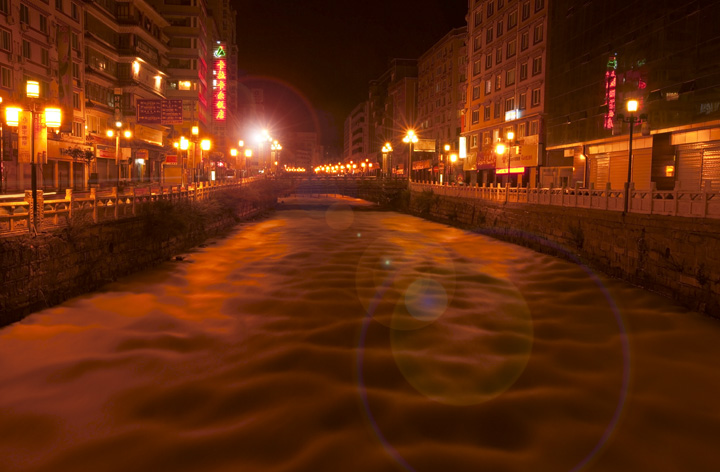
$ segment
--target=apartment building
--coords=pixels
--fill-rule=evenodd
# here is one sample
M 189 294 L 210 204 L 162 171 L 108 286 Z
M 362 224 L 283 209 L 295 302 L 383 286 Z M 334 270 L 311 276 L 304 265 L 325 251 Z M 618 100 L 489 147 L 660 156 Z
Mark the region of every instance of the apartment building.
M 361 102 L 353 109 L 346 119 L 344 125 L 344 154 L 343 158 L 344 162 L 361 162 L 372 157 L 373 162 L 375 162 L 375 155 L 370 153 L 369 110 L 369 106 L 368 102 Z
M 468 88 L 463 135 L 466 139 L 468 162 L 476 162 L 478 185 L 495 183 L 535 187 L 550 183 L 541 179 L 540 166 L 547 163 L 543 162 L 544 146 L 544 122 L 547 55 L 547 40 L 548 18 L 546 0 L 468 0 Z M 499 141 L 508 145 L 509 152 L 498 156 L 494 148 Z M 507 140 L 508 132 L 515 133 L 512 141 Z M 562 178 L 559 168 L 553 175 Z
M 720 81 L 720 31 L 716 26 L 720 11 L 720 3 L 702 0 L 683 2 L 656 2 L 645 0 L 590 0 L 580 3 L 569 0 L 552 0 L 549 52 L 552 58 L 548 79 L 547 135 L 548 159 L 571 159 L 573 168 L 572 181 L 587 187 L 623 189 L 630 171 L 632 183 L 636 189 L 683 190 L 720 189 L 720 97 L 717 92 Z M 630 99 L 638 100 L 638 110 L 631 114 L 625 107 Z M 634 134 L 630 150 L 630 122 L 632 118 Z
M 420 139 L 432 141 L 432 146 L 422 146 L 414 157 L 413 168 L 415 179 L 441 181 L 441 176 L 452 175 L 462 181 L 464 176 L 462 161 L 457 161 L 455 172 L 449 173 L 444 170 L 450 164 L 448 158 L 451 153 L 458 154 L 459 140 L 461 133 L 461 118 L 465 100 L 467 83 L 467 52 L 466 47 L 467 27 L 460 27 L 452 30 L 421 56 L 418 61 L 417 126 L 416 133 Z M 445 151 L 445 145 L 450 147 L 449 152 Z M 464 83 L 464 89 L 459 85 Z

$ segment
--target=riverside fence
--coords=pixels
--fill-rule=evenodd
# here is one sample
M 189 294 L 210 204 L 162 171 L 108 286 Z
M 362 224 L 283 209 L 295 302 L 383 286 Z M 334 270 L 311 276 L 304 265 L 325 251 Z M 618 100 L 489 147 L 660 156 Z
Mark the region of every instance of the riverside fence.
M 232 188 L 237 188 L 259 179 L 255 177 L 241 180 L 193 184 L 187 187 L 154 185 L 129 188 L 122 192 L 115 188 L 104 190 L 92 188 L 89 192 L 75 193 L 69 188 L 64 194 L 46 193 L 37 189 L 37 226 L 33 221 L 33 200 L 31 191 L 25 191 L 24 195 L 6 196 L 0 195 L 0 236 L 34 231 L 36 226 L 38 230 L 47 229 L 64 225 L 78 214 L 88 215 L 94 223 L 109 220 L 132 217 L 136 215 L 141 206 L 161 201 L 198 200 L 208 199 L 217 192 Z

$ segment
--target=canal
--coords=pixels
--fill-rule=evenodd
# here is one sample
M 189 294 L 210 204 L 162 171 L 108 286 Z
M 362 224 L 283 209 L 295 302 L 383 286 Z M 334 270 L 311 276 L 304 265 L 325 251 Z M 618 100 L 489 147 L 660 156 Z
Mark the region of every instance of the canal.
M 101 290 L 32 315 L 0 331 L 0 470 L 5 471 L 563 471 L 712 471 L 720 462 L 717 434 L 720 429 L 720 322 L 677 307 L 669 300 L 595 273 L 591 269 L 480 235 L 397 213 L 376 211 L 369 203 L 347 198 L 285 198 L 271 217 L 241 224 L 228 235 L 158 267 L 112 283 Z

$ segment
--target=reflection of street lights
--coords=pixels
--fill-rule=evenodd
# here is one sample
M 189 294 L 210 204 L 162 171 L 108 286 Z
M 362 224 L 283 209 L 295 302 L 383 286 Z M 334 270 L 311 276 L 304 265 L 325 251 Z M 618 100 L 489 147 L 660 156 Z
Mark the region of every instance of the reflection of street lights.
M 413 144 L 418 142 L 418 138 L 414 131 L 415 130 L 408 130 L 406 135 L 403 139 L 403 143 L 404 142 L 409 144 L 409 150 L 408 167 L 407 171 L 408 175 L 408 180 L 411 181 L 410 174 L 410 169 L 412 165 L 412 158 Z
M 393 150 L 390 142 L 386 142 L 382 148 L 383 158 L 383 168 L 385 172 L 385 176 L 388 177 L 388 170 L 390 170 L 390 176 L 392 176 L 392 158 L 390 154 Z M 388 156 L 389 158 L 389 164 L 388 161 Z
M 514 132 L 510 131 L 506 134 L 507 141 L 507 145 L 501 142 L 497 144 L 495 150 L 498 155 L 503 155 L 507 150 L 507 175 L 506 194 L 506 198 L 505 200 L 507 204 L 510 184 L 510 148 L 514 141 Z
M 197 148 L 199 133 L 199 126 L 194 126 L 191 128 L 191 132 L 193 144 L 192 164 L 193 168 L 193 181 L 197 187 L 198 178 L 197 173 L 197 157 L 196 159 L 197 152 Z
M 32 205 L 33 225 L 36 232 L 38 227 L 37 214 L 37 175 L 35 149 L 35 138 L 38 133 L 45 132 L 45 128 L 58 128 L 61 126 L 62 113 L 59 108 L 45 108 L 42 114 L 46 127 L 41 129 L 41 122 L 38 120 L 39 116 L 36 99 L 38 99 L 40 94 L 40 86 L 38 81 L 26 81 L 26 97 L 30 99 L 31 127 L 30 137 L 31 151 L 31 183 Z M 17 107 L 6 107 L 6 121 L 9 126 L 17 128 L 20 124 L 20 114 L 23 110 Z
M 623 213 L 627 213 L 629 208 L 629 196 L 631 188 L 632 170 L 632 145 L 634 124 L 642 121 L 647 118 L 647 115 L 643 114 L 636 118 L 634 114 L 638 109 L 638 100 L 629 100 L 626 105 L 628 112 L 630 112 L 630 116 L 626 118 L 621 114 L 618 115 L 618 119 L 622 121 L 630 124 L 629 145 L 627 180 L 625 184 L 625 189 L 624 208 Z

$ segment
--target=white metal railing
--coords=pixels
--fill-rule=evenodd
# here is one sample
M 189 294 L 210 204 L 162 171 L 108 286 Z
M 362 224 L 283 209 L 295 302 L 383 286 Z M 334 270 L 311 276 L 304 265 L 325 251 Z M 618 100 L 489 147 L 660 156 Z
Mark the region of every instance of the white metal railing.
M 472 198 L 501 203 L 522 203 L 617 211 L 624 211 L 625 190 L 570 188 L 532 188 L 469 186 L 454 186 L 441 185 L 429 182 L 411 182 L 411 189 L 415 191 L 431 191 L 435 194 L 444 196 Z M 720 192 L 711 190 L 695 191 L 676 190 L 672 191 L 658 191 L 653 188 L 649 190 L 637 190 L 631 189 L 628 210 L 633 213 L 706 218 L 720 218 Z
M 136 215 L 140 206 L 159 201 L 175 201 L 187 199 L 198 200 L 208 199 L 218 191 L 234 187 L 239 187 L 260 178 L 253 178 L 207 183 L 191 184 L 187 187 L 175 186 L 150 185 L 142 187 L 133 187 L 121 193 L 115 188 L 104 190 L 92 189 L 88 192 L 76 193 L 71 190 L 66 190 L 65 195 L 61 197 L 53 193 L 44 195 L 42 190 L 37 190 L 38 228 L 58 226 L 66 224 L 76 214 L 80 212 L 88 214 L 94 222 L 124 218 Z M 14 233 L 31 231 L 34 226 L 32 222 L 32 191 L 25 191 L 24 196 L 4 197 L 0 199 L 0 235 Z

